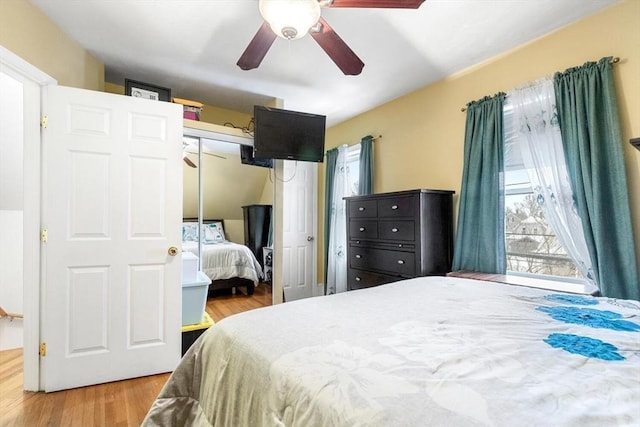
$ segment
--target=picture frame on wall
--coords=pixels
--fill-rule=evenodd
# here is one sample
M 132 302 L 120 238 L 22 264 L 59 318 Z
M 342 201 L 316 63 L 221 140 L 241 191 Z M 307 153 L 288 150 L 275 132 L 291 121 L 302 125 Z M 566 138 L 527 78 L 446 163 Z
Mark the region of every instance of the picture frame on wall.
M 146 99 L 153 100 L 171 102 L 171 89 L 134 80 L 129 79 L 125 79 L 125 95 Z

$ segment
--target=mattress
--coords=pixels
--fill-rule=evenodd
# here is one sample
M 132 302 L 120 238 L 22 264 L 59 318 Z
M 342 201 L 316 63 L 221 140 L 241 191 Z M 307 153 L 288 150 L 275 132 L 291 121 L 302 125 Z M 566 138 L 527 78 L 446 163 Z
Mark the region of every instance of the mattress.
M 212 280 L 218 280 L 234 278 L 243 278 L 253 281 L 256 286 L 263 275 L 262 268 L 252 251 L 246 246 L 227 241 L 222 242 L 202 244 L 202 271 Z M 182 250 L 198 255 L 198 242 L 187 241 L 182 243 Z
M 222 320 L 203 334 L 187 353 L 148 412 L 143 425 L 287 426 L 640 426 L 640 305 L 638 301 L 590 297 L 460 278 L 430 277 L 413 279 L 346 293 L 307 299 L 245 312 Z

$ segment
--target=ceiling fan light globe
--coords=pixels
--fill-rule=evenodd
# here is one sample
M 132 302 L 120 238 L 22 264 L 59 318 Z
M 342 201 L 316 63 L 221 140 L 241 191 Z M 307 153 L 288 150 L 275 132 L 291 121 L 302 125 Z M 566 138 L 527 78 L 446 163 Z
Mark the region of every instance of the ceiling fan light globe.
M 259 0 L 259 9 L 262 16 L 269 25 L 274 33 L 278 36 L 285 39 L 292 40 L 298 39 L 306 35 L 311 27 L 317 23 L 321 15 L 320 6 L 317 0 Z

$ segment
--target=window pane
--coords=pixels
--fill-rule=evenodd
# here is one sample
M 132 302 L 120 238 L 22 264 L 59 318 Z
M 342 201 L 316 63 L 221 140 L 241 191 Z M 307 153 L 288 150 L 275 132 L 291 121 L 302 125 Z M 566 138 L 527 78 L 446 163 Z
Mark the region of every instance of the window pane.
M 575 265 L 562 246 L 551 228 L 545 220 L 543 211 L 537 203 L 535 195 L 531 192 L 525 194 L 505 195 L 505 215 L 507 266 L 507 271 L 570 277 L 581 277 Z
M 359 166 L 360 162 L 359 158 L 360 152 L 360 143 L 352 146 L 347 149 L 346 162 L 346 196 L 355 196 L 359 194 Z
M 544 275 L 549 275 L 569 277 L 582 277 L 572 260 L 562 246 L 544 217 L 544 213 L 536 201 L 536 196 L 533 192 L 527 171 L 524 166 L 520 149 L 518 135 L 511 107 L 507 101 L 504 110 L 505 153 L 505 171 L 504 175 L 505 195 L 505 227 L 507 262 L 507 271 Z

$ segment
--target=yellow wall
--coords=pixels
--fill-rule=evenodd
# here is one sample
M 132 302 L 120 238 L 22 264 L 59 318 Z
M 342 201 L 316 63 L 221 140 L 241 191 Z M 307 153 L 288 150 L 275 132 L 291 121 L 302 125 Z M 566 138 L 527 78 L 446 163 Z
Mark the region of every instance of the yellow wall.
M 543 76 L 607 56 L 619 56 L 621 61 L 614 69 L 617 85 L 626 165 L 637 252 L 640 256 L 640 151 L 634 149 L 627 140 L 640 136 L 640 1 L 629 0 L 496 58 L 409 94 L 327 130 L 326 148 L 357 142 L 363 135 L 382 135 L 381 139 L 374 143 L 375 169 L 374 187 L 376 193 L 416 188 L 448 189 L 456 191 L 454 202 L 457 208 L 462 174 L 465 116 L 461 109 L 466 103 L 500 91 L 507 91 L 521 84 Z M 324 165 L 319 175 L 319 236 L 323 236 L 324 186 Z M 318 279 L 322 283 L 323 271 L 323 240 L 319 239 Z
M 0 0 L 0 44 L 55 79 L 60 85 L 102 91 L 104 87 L 104 65 L 68 36 L 38 9 L 26 0 Z
M 244 243 L 244 226 L 242 206 L 262 203 L 266 183 L 270 183 L 268 178 L 269 170 L 265 168 L 241 164 L 240 155 L 225 153 L 220 153 L 225 159 L 213 156 L 204 155 L 202 159 L 203 205 L 203 219 L 223 219 L 228 240 L 240 243 Z M 199 170 L 184 165 L 183 212 L 184 217 L 198 217 L 198 178 Z M 197 163 L 197 156 L 190 156 L 192 160 Z

